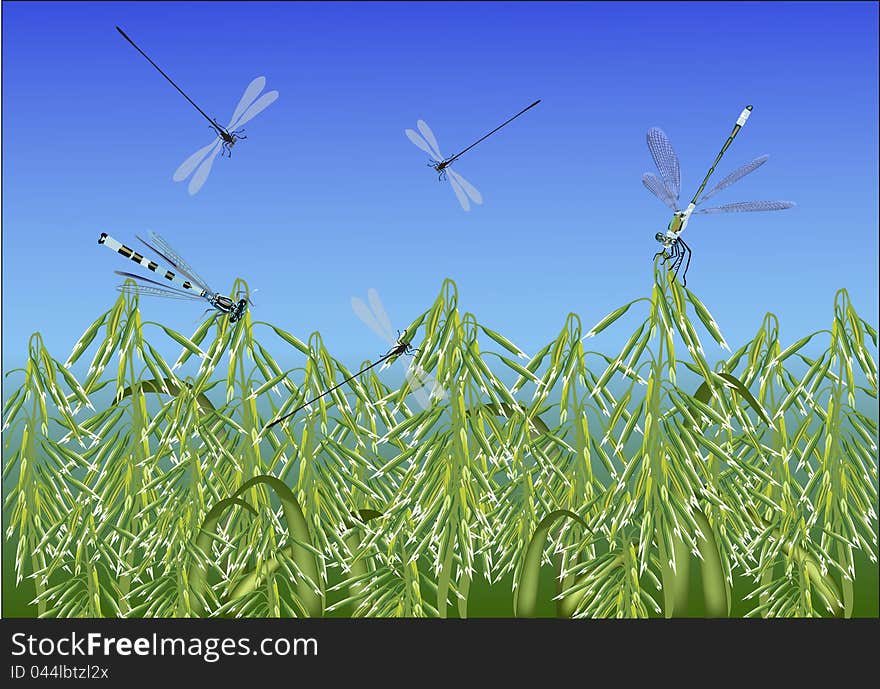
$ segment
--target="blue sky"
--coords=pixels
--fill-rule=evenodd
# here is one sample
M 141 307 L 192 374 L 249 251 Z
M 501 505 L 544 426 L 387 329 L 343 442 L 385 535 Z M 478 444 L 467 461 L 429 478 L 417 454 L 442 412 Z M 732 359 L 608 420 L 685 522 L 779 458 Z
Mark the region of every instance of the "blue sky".
M 302 337 L 319 330 L 334 356 L 356 363 L 375 356 L 383 346 L 353 315 L 349 299 L 376 286 L 399 328 L 432 303 L 447 276 L 458 282 L 461 307 L 531 352 L 557 335 L 569 311 L 580 315 L 586 328 L 623 303 L 649 294 L 655 232 L 665 230 L 670 212 L 641 186 L 641 173 L 653 169 L 644 136 L 650 126 L 663 127 L 681 158 L 683 198 L 692 195 L 745 104 L 754 105 L 753 115 L 719 166 L 716 179 L 764 152 L 772 155 L 766 166 L 716 197 L 719 203 L 757 199 L 795 200 L 797 207 L 783 212 L 696 217 L 686 231 L 694 256 L 687 283 L 710 309 L 732 345 L 751 337 L 768 310 L 778 314 L 786 343 L 829 325 L 835 290 L 846 286 L 858 310 L 876 325 L 878 302 L 878 7 L 876 3 L 74 3 L 3 2 L 3 365 L 20 366 L 29 334 L 40 330 L 54 356 L 64 360 L 78 336 L 116 298 L 114 270 L 129 268 L 95 241 L 102 231 L 128 243 L 151 229 L 166 237 L 218 291 L 228 291 L 239 275 L 258 290 L 256 315 Z M 210 114 L 227 120 L 248 81 L 261 74 L 281 98 L 246 126 L 248 139 L 236 147 L 231 160 L 218 160 L 203 190 L 193 198 L 170 175 L 187 156 L 212 139 L 206 123 L 113 29 L 118 24 Z M 421 117 L 429 122 L 449 156 L 537 98 L 543 103 L 457 161 L 456 168 L 483 193 L 485 203 L 466 214 L 403 133 Z M 144 298 L 144 317 L 190 333 L 201 310 L 190 303 Z M 632 331 L 625 324 L 596 347 L 608 352 Z

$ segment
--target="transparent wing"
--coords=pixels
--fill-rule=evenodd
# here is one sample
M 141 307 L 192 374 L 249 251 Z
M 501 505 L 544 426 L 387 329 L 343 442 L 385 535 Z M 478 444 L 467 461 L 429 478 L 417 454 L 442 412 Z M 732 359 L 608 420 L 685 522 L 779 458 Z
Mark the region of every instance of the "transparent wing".
M 412 391 L 422 409 L 429 409 L 434 401 L 445 396 L 444 392 L 437 382 L 433 375 L 424 371 L 413 362 L 406 370 L 406 377 Z
M 481 193 L 458 173 L 450 168 L 445 168 L 449 176 L 454 178 L 474 203 L 478 204 L 482 204 L 483 200 Z
M 369 303 L 373 313 L 377 321 L 381 327 L 387 334 L 387 338 L 392 338 L 392 330 L 391 323 L 383 304 L 376 289 L 370 288 L 367 294 Z
M 728 187 L 743 177 L 757 169 L 769 159 L 769 155 L 763 155 L 742 166 L 722 179 L 719 183 L 709 191 L 703 195 L 698 203 L 701 203 L 715 195 L 719 192 Z
M 443 157 L 439 149 L 439 145 L 436 138 L 428 125 L 425 121 L 421 119 L 417 121 L 417 127 L 429 145 L 432 149 L 438 160 L 443 160 Z
M 138 236 L 137 237 L 142 243 L 170 264 L 192 282 L 197 284 L 201 288 L 211 291 L 205 280 L 201 278 L 185 259 L 174 250 L 167 241 L 158 234 L 150 230 L 149 235 L 150 243 Z
M 214 147 L 219 147 L 223 141 L 218 137 L 211 143 L 200 149 L 186 159 L 173 174 L 173 181 L 180 182 L 190 175 L 195 168 L 210 151 Z
M 194 174 L 188 186 L 188 193 L 192 195 L 196 194 L 204 184 L 211 170 L 213 163 L 222 147 L 218 144 L 214 151 L 203 161 Z
M 204 301 L 203 298 L 196 294 L 166 286 L 153 280 L 131 273 L 120 271 L 114 271 L 119 275 L 136 280 L 142 283 L 151 283 L 148 285 L 140 284 L 136 285 L 124 284 L 117 287 L 120 292 L 129 293 L 134 293 L 146 296 L 156 296 L 160 297 L 194 301 Z
M 238 120 L 234 121 L 229 125 L 229 129 L 233 129 L 243 125 L 261 112 L 278 98 L 279 92 L 274 90 L 264 94 L 246 110 L 244 114 Z
M 406 129 L 405 132 L 406 136 L 418 147 L 434 159 L 438 158 L 438 154 L 432 150 L 425 140 L 420 135 L 411 129 Z
M 454 191 L 459 202 L 464 211 L 469 211 L 470 205 L 467 196 L 459 183 L 455 177 L 448 175 L 449 182 Z M 446 172 L 449 172 L 448 167 Z
M 650 191 L 666 205 L 674 211 L 678 211 L 676 199 L 662 180 L 652 173 L 644 173 L 642 177 L 642 181 L 645 187 Z
M 162 298 L 205 302 L 202 298 L 162 287 L 152 287 L 140 285 L 119 285 L 116 290 L 124 293 L 133 294 L 140 296 L 153 296 Z
M 381 338 L 391 345 L 395 344 L 394 336 L 389 332 L 384 330 L 376 318 L 363 301 L 359 298 L 353 297 L 351 301 L 352 308 L 355 314 L 372 330 Z
M 700 209 L 693 212 L 696 214 L 710 214 L 734 212 L 772 211 L 788 209 L 795 206 L 796 204 L 786 201 L 749 201 L 728 204 L 717 207 Z
M 247 107 L 255 100 L 264 87 L 266 82 L 265 77 L 261 76 L 252 80 L 246 89 L 234 111 L 229 121 L 231 127 L 244 112 Z
M 431 404 L 431 400 L 427 390 L 422 381 L 411 376 L 408 371 L 407 376 L 412 392 L 421 408 L 426 410 L 430 408 Z
M 661 177 L 677 203 L 680 193 L 680 165 L 676 154 L 666 134 L 660 128 L 652 128 L 648 131 L 646 139 L 650 152 Z

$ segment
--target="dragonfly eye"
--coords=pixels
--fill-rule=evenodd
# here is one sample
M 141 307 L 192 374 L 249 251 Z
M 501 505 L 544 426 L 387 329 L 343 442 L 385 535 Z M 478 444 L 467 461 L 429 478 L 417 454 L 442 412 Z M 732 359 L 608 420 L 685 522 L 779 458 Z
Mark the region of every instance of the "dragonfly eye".
M 664 234 L 660 233 L 656 233 L 655 236 L 655 240 L 661 243 L 663 243 L 664 238 L 665 238 Z

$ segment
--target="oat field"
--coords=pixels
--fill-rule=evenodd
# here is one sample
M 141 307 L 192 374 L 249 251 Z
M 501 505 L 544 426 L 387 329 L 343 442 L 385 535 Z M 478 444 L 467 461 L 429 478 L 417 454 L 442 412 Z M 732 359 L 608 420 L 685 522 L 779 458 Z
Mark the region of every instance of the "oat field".
M 433 373 L 447 394 L 425 411 L 414 404 L 409 388 L 374 368 L 268 431 L 265 424 L 358 371 L 362 362 L 343 363 L 332 356 L 317 332 L 303 339 L 248 312 L 237 324 L 209 317 L 188 335 L 142 318 L 136 296 L 124 294 L 89 326 L 66 359 L 57 358 L 34 332 L 23 369 L 7 372 L 4 414 L 5 537 L 15 546 L 14 577 L 41 617 L 337 616 L 466 618 L 476 586 L 503 587 L 504 615 L 608 618 L 692 615 L 728 617 L 736 607 L 755 617 L 853 616 L 857 558 L 878 566 L 877 333 L 841 290 L 827 301 L 827 330 L 790 336 L 774 313 L 760 317 L 750 341 L 729 345 L 705 304 L 656 265 L 652 290 L 591 325 L 572 313 L 539 351 L 529 353 L 458 306 L 457 286 L 448 279 L 429 308 L 409 325 L 419 366 Z M 635 317 L 638 324 L 620 351 L 598 352 L 590 347 Z M 748 581 L 749 592 L 734 601 L 734 580 Z M 180 351 L 174 362 L 159 355 L 172 344 Z M 298 362 L 287 371 L 278 361 Z

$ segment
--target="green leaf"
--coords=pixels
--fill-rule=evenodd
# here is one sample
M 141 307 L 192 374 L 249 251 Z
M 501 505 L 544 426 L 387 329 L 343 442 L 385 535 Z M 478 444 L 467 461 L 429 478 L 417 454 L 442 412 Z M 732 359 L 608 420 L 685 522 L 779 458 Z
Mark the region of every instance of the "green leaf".
M 744 399 L 769 427 L 774 427 L 774 424 L 764 409 L 751 393 L 738 378 L 728 373 L 722 372 L 715 375 L 725 380 L 726 386 L 736 390 L 740 395 Z M 711 389 L 708 382 L 703 382 L 692 396 L 707 406 L 711 398 Z
M 528 359 L 528 356 L 512 342 L 502 335 L 484 326 L 480 325 L 479 327 L 492 339 L 511 353 L 523 359 Z
M 181 393 L 182 387 L 172 379 L 166 378 L 158 380 L 154 379 L 138 382 L 142 392 L 165 394 L 176 396 Z M 204 393 L 200 393 L 197 398 L 198 403 L 205 413 L 216 411 L 215 407 Z M 124 389 L 119 397 L 119 401 L 132 394 L 133 390 L 131 385 Z M 184 382 L 183 384 L 192 391 L 192 386 Z
M 206 356 L 204 352 L 193 342 L 188 338 L 181 334 L 161 324 L 158 324 L 166 334 L 192 354 L 194 354 L 204 359 Z
M 630 302 L 607 315 L 602 319 L 585 335 L 583 339 L 587 339 L 593 337 L 601 332 L 612 324 L 626 313 L 633 304 L 642 300 L 638 299 Z

